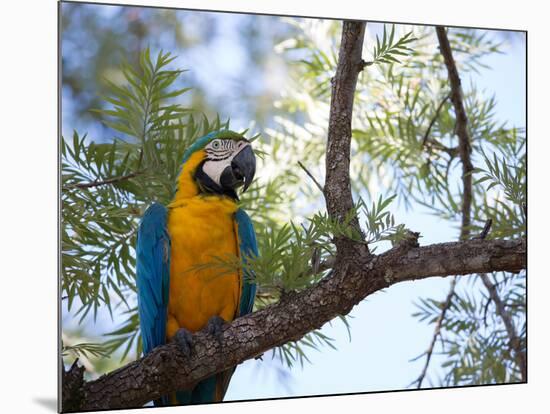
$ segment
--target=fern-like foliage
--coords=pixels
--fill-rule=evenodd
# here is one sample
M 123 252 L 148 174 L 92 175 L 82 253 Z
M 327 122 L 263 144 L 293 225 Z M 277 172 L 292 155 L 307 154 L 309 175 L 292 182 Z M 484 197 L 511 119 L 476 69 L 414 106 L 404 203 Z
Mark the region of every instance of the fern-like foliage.
M 380 40 L 379 36 L 376 36 L 376 45 L 374 48 L 372 53 L 373 57 L 371 61 L 367 61 L 364 65 L 369 66 L 382 63 L 392 64 L 393 63 L 402 63 L 398 58 L 400 56 L 409 56 L 414 50 L 408 46 L 417 39 L 414 37 L 412 32 L 409 32 L 394 42 L 395 32 L 395 25 L 392 25 L 390 33 L 388 34 L 384 24 L 382 40 Z
M 71 140 L 61 139 L 62 171 L 62 296 L 66 298 L 68 310 L 75 313 L 81 323 L 90 315 L 96 318 L 100 307 L 105 306 L 111 315 L 122 305 L 129 314 L 129 319 L 121 328 L 109 333 L 108 352 L 113 352 L 124 346 L 123 358 L 130 352 L 130 345 L 139 346 L 137 311 L 135 307 L 135 241 L 137 225 L 142 214 L 152 201 L 166 203 L 173 197 L 174 185 L 184 151 L 195 139 L 215 129 L 226 127 L 217 119 L 211 123 L 204 117 L 198 123 L 188 109 L 169 101 L 189 90 L 171 87 L 183 71 L 166 69 L 174 58 L 168 53 L 160 52 L 153 61 L 147 48 L 140 55 L 138 68 L 133 68 L 126 62 L 120 67 L 125 80 L 121 86 L 107 80 L 111 93 L 105 100 L 112 108 L 97 111 L 114 131 L 123 135 L 113 139 L 111 143 L 99 143 L 75 131 Z
M 70 355 L 76 358 L 80 358 L 83 357 L 87 358 L 92 357 L 102 357 L 109 358 L 109 353 L 104 344 L 98 343 L 82 342 L 77 344 L 69 345 L 64 345 L 62 348 L 62 356 L 66 357 Z

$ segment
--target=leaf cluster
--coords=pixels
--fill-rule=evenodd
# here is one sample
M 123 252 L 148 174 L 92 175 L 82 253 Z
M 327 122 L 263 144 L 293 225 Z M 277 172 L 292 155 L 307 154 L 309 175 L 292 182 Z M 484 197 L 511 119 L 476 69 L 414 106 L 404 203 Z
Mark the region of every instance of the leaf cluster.
M 497 314 L 494 303 L 485 290 L 481 288 L 479 280 L 470 282 L 470 286 L 455 291 L 441 325 L 441 333 L 435 351 L 439 357 L 441 369 L 445 375 L 437 381 L 442 385 L 449 386 L 514 382 L 521 381 L 520 371 L 516 358 L 509 345 L 509 337 L 501 318 Z M 525 272 L 513 276 L 501 273 L 496 273 L 490 276 L 497 289 L 498 294 L 505 306 L 505 310 L 519 329 L 521 351 L 526 352 L 525 331 L 526 327 L 525 308 Z M 431 324 L 436 323 L 444 306 L 443 302 L 429 298 L 421 299 L 416 303 L 417 310 L 412 316 Z M 472 288 L 481 289 L 482 294 L 477 296 Z
M 228 127 L 218 119 L 211 123 L 204 117 L 197 122 L 190 110 L 168 101 L 186 92 L 189 88 L 171 89 L 172 84 L 183 71 L 166 69 L 174 58 L 168 53 L 159 52 L 155 60 L 151 59 L 150 53 L 148 48 L 140 54 L 139 66 L 135 69 L 125 62 L 121 68 L 127 82 L 121 86 L 107 80 L 112 95 L 104 97 L 114 108 L 97 111 L 114 130 L 126 134 L 107 143 L 93 141 L 86 135 L 80 136 L 75 130 L 71 141 L 62 136 L 61 145 L 62 169 L 62 224 L 61 228 L 62 248 L 62 295 L 67 298 L 67 309 L 84 322 L 90 314 L 96 319 L 99 311 L 105 306 L 112 318 L 122 308 L 131 315 L 121 328 L 107 334 L 110 338 L 106 344 L 109 354 L 124 346 L 123 358 L 135 347 L 139 351 L 138 321 L 135 306 L 135 251 L 136 231 L 139 219 L 152 201 L 167 203 L 172 198 L 184 151 L 196 139 L 211 131 Z
M 380 195 L 377 202 L 373 202 L 370 208 L 365 206 L 364 210 L 366 218 L 367 236 L 366 243 L 371 244 L 386 240 L 390 241 L 394 244 L 398 243 L 404 237 L 406 229 L 403 224 L 395 224 L 395 217 L 388 211 L 385 210 L 398 195 L 394 195 L 384 200 Z M 371 248 L 371 252 L 375 252 L 375 248 Z
M 408 45 L 417 40 L 413 35 L 412 31 L 407 33 L 396 41 L 394 43 L 395 31 L 395 25 L 393 25 L 388 36 L 386 27 L 384 24 L 382 41 L 377 35 L 376 37 L 376 45 L 373 50 L 372 54 L 374 59 L 365 63 L 366 67 L 367 66 L 383 63 L 391 64 L 396 63 L 401 63 L 398 57 L 410 55 L 413 51 Z

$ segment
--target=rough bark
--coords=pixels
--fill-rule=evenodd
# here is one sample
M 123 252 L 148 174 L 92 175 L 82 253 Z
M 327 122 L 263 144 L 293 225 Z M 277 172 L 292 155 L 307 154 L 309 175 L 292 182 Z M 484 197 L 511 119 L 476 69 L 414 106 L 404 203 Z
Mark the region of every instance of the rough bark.
M 324 190 L 328 213 L 331 217 L 343 222 L 348 212 L 354 208 L 349 171 L 350 161 L 351 125 L 353 109 L 353 103 L 358 75 L 364 67 L 364 63 L 361 57 L 366 23 L 355 21 L 344 21 L 343 26 L 336 73 L 332 81 L 332 86 L 326 155 L 326 180 Z M 352 218 L 351 225 L 360 232 L 360 228 L 357 218 Z M 341 240 L 336 240 L 337 249 Z
M 79 410 L 82 399 L 82 388 L 84 383 L 83 376 L 85 370 L 84 366 L 78 366 L 78 359 L 77 358 L 67 372 L 62 364 L 62 390 L 61 394 L 63 398 L 63 403 L 62 405 L 65 411 Z
M 272 348 L 300 338 L 312 330 L 320 327 L 337 316 L 349 313 L 354 306 L 370 294 L 399 282 L 422 279 L 433 276 L 461 275 L 502 270 L 516 272 L 526 267 L 526 240 L 509 241 L 479 240 L 438 244 L 422 247 L 410 248 L 398 247 L 378 256 L 356 252 L 336 261 L 332 275 L 302 292 L 287 295 L 281 302 L 236 320 L 223 328 L 222 346 L 214 337 L 202 332 L 195 335 L 193 351 L 189 359 L 179 352 L 175 344 L 168 344 L 157 348 L 146 356 L 91 382 L 84 383 L 81 392 L 82 398 L 80 404 L 70 406 L 75 410 L 92 410 L 137 407 L 174 390 L 190 388 L 198 381 L 259 355 Z

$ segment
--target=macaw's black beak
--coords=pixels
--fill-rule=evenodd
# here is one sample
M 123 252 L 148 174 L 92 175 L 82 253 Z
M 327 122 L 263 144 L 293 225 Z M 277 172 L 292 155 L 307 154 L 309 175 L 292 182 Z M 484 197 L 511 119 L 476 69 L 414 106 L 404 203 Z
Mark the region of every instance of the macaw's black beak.
M 243 192 L 248 189 L 255 175 L 256 161 L 253 151 L 250 145 L 246 145 L 233 159 L 230 166 L 225 168 L 220 178 L 220 183 L 223 188 L 230 189 L 234 189 L 244 184 Z

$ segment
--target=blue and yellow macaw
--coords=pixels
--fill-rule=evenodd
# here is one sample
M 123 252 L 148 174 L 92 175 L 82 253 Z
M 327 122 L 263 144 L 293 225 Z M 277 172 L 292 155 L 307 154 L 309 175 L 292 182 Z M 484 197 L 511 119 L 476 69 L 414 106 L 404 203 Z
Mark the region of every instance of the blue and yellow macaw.
M 222 324 L 252 311 L 256 288 L 254 283 L 240 271 L 227 272 L 218 268 L 198 265 L 212 262 L 214 257 L 234 255 L 244 260 L 258 254 L 255 233 L 249 216 L 237 206 L 236 188 L 243 185 L 243 192 L 248 188 L 255 174 L 255 158 L 250 142 L 240 134 L 227 130 L 213 132 L 199 139 L 185 152 L 174 199 L 167 207 L 157 203 L 152 204 L 145 213 L 139 227 L 137 239 L 137 273 L 138 307 L 143 348 L 145 355 L 158 346 L 174 339 L 183 353 L 189 354 L 193 333 L 205 328 L 211 333 L 220 337 Z M 192 404 L 222 401 L 234 368 L 206 379 L 196 385 L 192 390 L 180 391 L 155 401 L 155 405 Z

